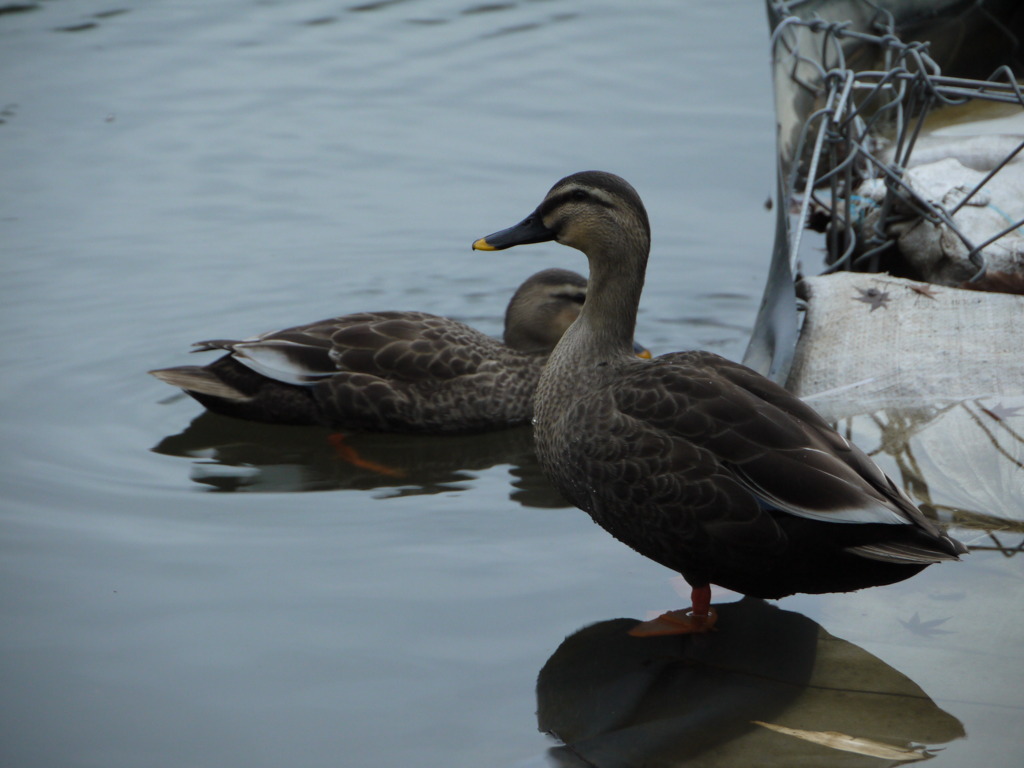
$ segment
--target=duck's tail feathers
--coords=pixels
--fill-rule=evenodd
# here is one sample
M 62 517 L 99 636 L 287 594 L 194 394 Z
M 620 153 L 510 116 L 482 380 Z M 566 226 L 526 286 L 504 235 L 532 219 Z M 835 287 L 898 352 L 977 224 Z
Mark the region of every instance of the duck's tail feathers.
M 252 399 L 240 391 L 224 382 L 206 368 L 198 366 L 181 366 L 171 368 L 151 370 L 149 373 L 162 381 L 190 392 L 202 394 L 233 401 L 247 401 Z
M 215 350 L 220 350 L 233 351 L 235 345 L 241 343 L 237 340 L 221 339 L 216 339 L 212 340 L 207 340 L 193 343 L 190 352 L 201 352 Z
M 947 561 L 956 561 L 968 551 L 965 545 L 949 536 L 943 535 L 937 541 L 925 543 L 919 542 L 886 542 L 860 545 L 847 548 L 848 552 L 868 559 L 901 564 L 926 564 Z

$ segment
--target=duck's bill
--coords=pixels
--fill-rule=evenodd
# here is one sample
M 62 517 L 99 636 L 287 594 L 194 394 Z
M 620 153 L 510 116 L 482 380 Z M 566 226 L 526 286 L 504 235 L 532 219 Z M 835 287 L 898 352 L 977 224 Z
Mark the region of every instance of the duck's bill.
M 514 226 L 477 240 L 473 243 L 472 248 L 476 250 L 489 251 L 501 250 L 519 245 L 551 241 L 555 238 L 555 233 L 543 225 L 540 217 L 536 215 L 531 215 L 518 224 Z
M 652 353 L 646 348 L 634 340 L 633 346 L 633 350 L 636 356 L 642 359 L 652 359 Z

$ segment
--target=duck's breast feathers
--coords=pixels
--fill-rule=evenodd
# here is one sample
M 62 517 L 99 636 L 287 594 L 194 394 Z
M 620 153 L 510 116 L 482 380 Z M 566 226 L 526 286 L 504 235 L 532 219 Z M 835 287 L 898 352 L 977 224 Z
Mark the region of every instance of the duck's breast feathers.
M 240 341 L 208 341 L 195 345 L 199 350 L 219 348 L 229 350 L 235 359 L 263 376 L 292 385 L 309 386 L 339 374 L 364 374 L 383 379 L 399 379 L 412 382 L 428 379 L 440 380 L 452 378 L 486 368 L 504 346 L 461 322 L 420 312 L 375 312 L 348 315 L 268 333 Z
M 760 501 L 761 505 L 802 517 L 836 523 L 913 524 L 935 529 L 871 460 L 829 426 L 820 416 L 790 393 L 755 372 L 707 352 L 675 353 L 631 366 L 616 389 L 616 401 L 621 411 L 644 421 L 653 429 L 680 436 L 709 455 Z

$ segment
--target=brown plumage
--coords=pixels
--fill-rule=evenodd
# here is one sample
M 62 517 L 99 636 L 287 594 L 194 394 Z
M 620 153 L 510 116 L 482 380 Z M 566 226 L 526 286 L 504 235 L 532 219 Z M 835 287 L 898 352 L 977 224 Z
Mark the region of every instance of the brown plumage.
M 353 314 L 264 334 L 243 341 L 217 340 L 195 343 L 196 351 L 223 349 L 230 353 L 205 366 L 184 366 L 150 371 L 155 377 L 184 390 L 210 410 L 235 417 L 266 422 L 329 426 L 333 428 L 399 432 L 462 433 L 512 426 L 530 421 L 534 391 L 547 355 L 577 315 L 586 295 L 586 279 L 569 270 L 547 269 L 532 276 L 519 287 L 506 308 L 504 344 L 456 320 L 424 313 L 392 311 Z
M 594 171 L 571 175 L 556 184 L 533 214 L 518 225 L 475 242 L 475 249 L 494 250 L 552 239 L 585 252 L 590 262 L 588 298 L 580 316 L 552 353 L 536 393 L 535 437 L 542 467 L 566 497 L 616 537 L 651 559 L 680 572 L 694 588 L 695 613 L 704 610 L 711 582 L 755 597 L 776 598 L 798 592 L 846 591 L 903 580 L 934 562 L 957 559 L 967 548 L 944 534 L 862 451 L 850 444 L 801 400 L 754 371 L 708 352 L 678 352 L 644 362 L 629 354 L 650 244 L 650 228 L 644 206 L 634 189 L 618 176 Z

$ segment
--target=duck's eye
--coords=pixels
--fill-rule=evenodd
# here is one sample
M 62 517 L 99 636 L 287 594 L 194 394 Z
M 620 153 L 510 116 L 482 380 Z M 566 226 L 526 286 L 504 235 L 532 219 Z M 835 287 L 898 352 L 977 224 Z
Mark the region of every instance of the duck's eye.
M 567 292 L 569 291 L 556 294 L 556 298 L 567 301 L 583 305 L 585 299 L 585 292 Z
M 583 201 L 589 199 L 589 193 L 582 189 L 574 189 L 571 194 L 571 199 L 578 201 Z

